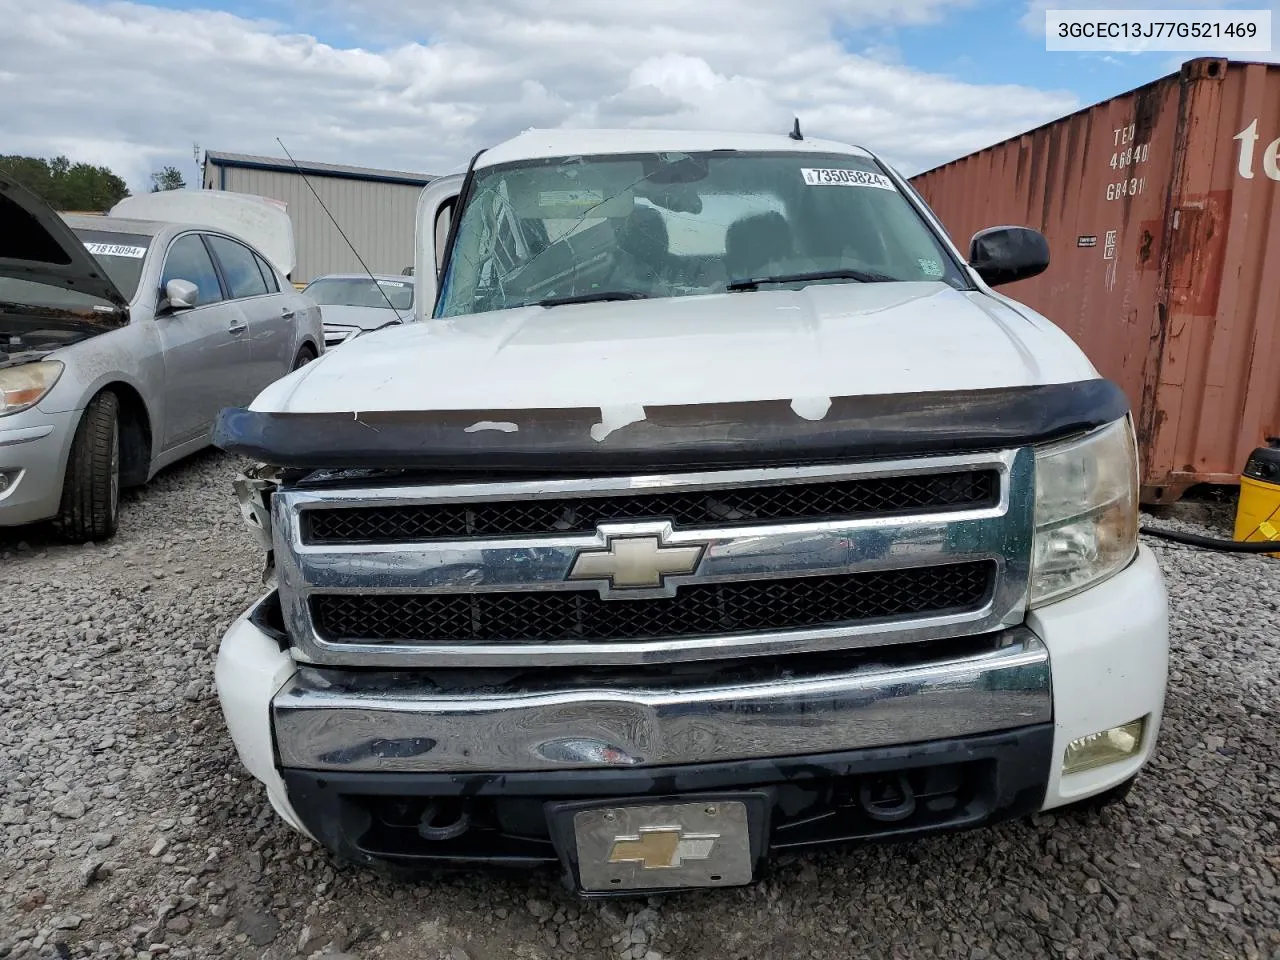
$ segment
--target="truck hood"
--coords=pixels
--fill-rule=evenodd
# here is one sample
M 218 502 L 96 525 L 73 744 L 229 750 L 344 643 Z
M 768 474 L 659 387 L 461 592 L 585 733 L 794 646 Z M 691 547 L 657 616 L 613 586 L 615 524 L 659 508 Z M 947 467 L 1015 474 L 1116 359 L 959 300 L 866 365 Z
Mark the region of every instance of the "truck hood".
M 5 174 L 0 173 L 0 224 L 6 225 L 0 233 L 0 277 L 14 278 L 61 287 L 105 300 L 121 309 L 84 319 L 84 324 L 96 331 L 121 326 L 128 322 L 128 301 L 71 229 L 49 205 Z
M 278 413 L 309 413 L 443 410 L 507 410 L 597 407 L 613 422 L 643 418 L 641 407 L 788 399 L 799 416 L 821 419 L 832 397 L 982 389 L 1064 383 L 1097 378 L 1096 370 L 1063 332 L 1036 314 L 979 291 L 960 291 L 939 282 L 814 284 L 799 290 L 780 290 L 514 309 L 396 326 L 357 339 L 270 386 L 256 398 L 251 410 Z

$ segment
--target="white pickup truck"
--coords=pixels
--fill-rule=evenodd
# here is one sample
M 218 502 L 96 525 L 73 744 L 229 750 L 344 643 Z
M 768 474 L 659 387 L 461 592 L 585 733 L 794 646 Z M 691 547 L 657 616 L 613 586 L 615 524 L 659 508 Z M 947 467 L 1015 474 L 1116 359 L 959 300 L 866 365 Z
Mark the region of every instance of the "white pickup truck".
M 270 386 L 248 408 L 223 411 L 215 441 L 261 465 L 237 481 L 245 513 L 269 554 L 269 593 L 229 628 L 217 657 L 216 686 L 239 756 L 284 819 L 350 862 L 418 868 L 438 863 L 555 864 L 582 896 L 745 884 L 759 878 L 772 853 L 840 842 L 915 837 L 1123 795 L 1153 752 L 1167 679 L 1167 598 L 1155 559 L 1138 541 L 1138 467 L 1128 401 L 1056 326 L 991 287 L 1045 270 L 1049 247 L 1037 231 L 999 226 L 975 235 L 967 262 L 905 179 L 866 149 L 793 136 L 581 130 L 528 132 L 475 156 L 466 174 L 434 181 L 420 198 L 416 321 L 360 338 Z

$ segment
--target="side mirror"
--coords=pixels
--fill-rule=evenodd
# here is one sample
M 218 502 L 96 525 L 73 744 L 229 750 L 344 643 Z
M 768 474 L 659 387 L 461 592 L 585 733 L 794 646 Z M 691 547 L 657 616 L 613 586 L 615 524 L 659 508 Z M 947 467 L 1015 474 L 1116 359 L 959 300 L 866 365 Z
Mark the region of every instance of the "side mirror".
M 1032 277 L 1043 272 L 1049 266 L 1050 252 L 1047 240 L 1038 230 L 1020 226 L 997 226 L 977 232 L 971 240 L 969 262 L 986 283 L 992 287 Z
M 166 305 L 171 309 L 182 309 L 194 307 L 198 299 L 198 289 L 196 285 L 188 281 L 180 279 L 172 279 L 165 286 Z
M 463 174 L 450 174 L 431 181 L 419 195 L 415 225 L 415 255 L 412 274 L 415 282 L 415 320 L 422 321 L 430 318 L 434 310 L 439 278 L 439 270 L 444 257 L 448 225 L 465 178 Z M 450 214 L 446 217 L 440 216 L 446 208 Z

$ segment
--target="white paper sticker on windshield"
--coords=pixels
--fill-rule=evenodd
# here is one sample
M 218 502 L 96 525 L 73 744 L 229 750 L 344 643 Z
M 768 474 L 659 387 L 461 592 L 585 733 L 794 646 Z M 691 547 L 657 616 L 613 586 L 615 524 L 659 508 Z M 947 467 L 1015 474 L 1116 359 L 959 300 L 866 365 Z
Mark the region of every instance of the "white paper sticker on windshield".
M 565 190 L 543 191 L 539 193 L 539 205 L 557 207 L 590 207 L 604 203 L 604 194 L 598 190 L 578 189 L 576 190 Z
M 854 169 L 812 168 L 802 168 L 801 172 L 806 185 L 836 185 L 870 187 L 896 191 L 896 187 L 888 177 L 877 173 Z
M 380 286 L 384 286 L 400 288 L 404 288 L 409 285 L 407 282 L 390 280 L 377 280 L 377 282 Z
M 96 242 L 85 242 L 84 246 L 89 253 L 95 256 L 111 256 L 140 259 L 145 256 L 147 248 L 138 246 L 112 244 Z

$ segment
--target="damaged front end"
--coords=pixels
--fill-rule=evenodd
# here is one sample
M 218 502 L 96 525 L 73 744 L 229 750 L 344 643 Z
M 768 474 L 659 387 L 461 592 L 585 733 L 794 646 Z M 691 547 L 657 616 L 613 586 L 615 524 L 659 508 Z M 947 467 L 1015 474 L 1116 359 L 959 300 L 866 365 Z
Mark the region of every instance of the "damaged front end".
M 281 472 L 279 468 L 268 464 L 259 464 L 244 471 L 232 482 L 243 519 L 258 544 L 266 554 L 262 578 L 263 583 L 270 583 L 274 576 L 274 552 L 271 521 L 272 498 L 281 481 Z
M 1036 447 L 1124 419 L 1128 407 L 1120 388 L 1103 380 L 976 392 L 832 398 L 822 419 L 786 400 L 643 408 L 643 418 L 615 427 L 604 409 L 330 412 L 223 411 L 214 434 L 219 447 L 262 464 L 235 481 L 244 517 L 266 552 L 275 590 L 229 632 L 220 652 L 220 689 L 230 727 L 245 720 L 236 745 L 295 825 L 342 858 L 361 865 L 559 864 L 566 884 L 584 897 L 751 882 L 773 854 L 849 841 L 895 839 L 986 825 L 1041 809 L 1057 760 L 1054 683 L 1047 644 L 1026 624 L 1036 521 Z M 721 852 L 674 863 L 618 858 L 643 832 L 663 831 L 674 854 L 686 827 L 716 833 Z

